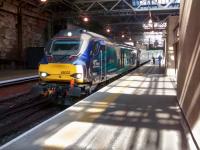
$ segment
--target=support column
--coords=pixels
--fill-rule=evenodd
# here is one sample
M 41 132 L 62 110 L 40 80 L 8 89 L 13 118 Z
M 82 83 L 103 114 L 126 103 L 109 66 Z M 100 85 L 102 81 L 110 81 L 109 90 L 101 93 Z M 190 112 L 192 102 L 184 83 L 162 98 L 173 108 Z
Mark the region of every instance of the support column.
M 178 16 L 171 16 L 168 18 L 167 25 L 167 31 L 166 46 L 165 53 L 166 59 L 165 64 L 166 62 L 166 74 L 171 76 L 175 76 L 176 72 L 175 67 L 175 54 L 174 41 L 175 43 L 174 29 L 178 23 Z

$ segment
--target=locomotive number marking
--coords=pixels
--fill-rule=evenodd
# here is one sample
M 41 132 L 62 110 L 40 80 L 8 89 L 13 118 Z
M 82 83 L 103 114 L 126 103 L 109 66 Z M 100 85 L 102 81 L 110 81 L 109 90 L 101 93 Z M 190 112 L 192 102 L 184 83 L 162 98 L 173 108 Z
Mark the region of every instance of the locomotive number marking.
M 70 71 L 61 71 L 61 74 L 70 74 Z

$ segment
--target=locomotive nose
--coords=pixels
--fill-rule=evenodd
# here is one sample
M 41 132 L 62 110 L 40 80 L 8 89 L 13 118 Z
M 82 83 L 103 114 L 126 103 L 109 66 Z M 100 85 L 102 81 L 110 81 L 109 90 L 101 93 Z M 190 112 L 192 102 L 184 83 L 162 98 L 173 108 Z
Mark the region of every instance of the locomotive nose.
M 54 64 L 48 63 L 50 64 L 41 64 L 39 67 L 39 73 L 41 80 L 46 81 L 53 81 L 68 82 L 72 80 L 76 80 L 78 82 L 82 82 L 83 80 L 83 67 L 81 65 L 65 64 Z

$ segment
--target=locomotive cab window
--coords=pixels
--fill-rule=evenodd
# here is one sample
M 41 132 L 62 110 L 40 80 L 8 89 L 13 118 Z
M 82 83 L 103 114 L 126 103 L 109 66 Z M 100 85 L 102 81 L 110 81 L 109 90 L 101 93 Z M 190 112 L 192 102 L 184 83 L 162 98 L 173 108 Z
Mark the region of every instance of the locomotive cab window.
M 80 40 L 76 40 L 72 39 L 73 40 L 57 40 L 53 41 L 51 46 L 50 53 L 53 55 L 77 55 L 80 49 L 81 43 L 81 41 Z
M 45 54 L 50 55 L 50 52 L 52 41 L 51 39 L 46 45 L 44 49 Z

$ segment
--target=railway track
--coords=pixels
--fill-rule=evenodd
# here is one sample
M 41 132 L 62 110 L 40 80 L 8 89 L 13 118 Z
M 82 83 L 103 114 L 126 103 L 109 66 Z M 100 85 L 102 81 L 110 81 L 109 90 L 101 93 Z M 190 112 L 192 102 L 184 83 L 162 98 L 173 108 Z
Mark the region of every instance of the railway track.
M 36 84 L 38 80 L 38 76 L 36 75 L 37 76 L 33 76 L 27 77 L 19 78 L 8 80 L 0 81 L 0 102 L 5 100 L 7 101 L 11 100 L 12 102 L 13 98 L 19 97 L 23 95 L 25 95 L 31 92 L 32 87 Z
M 0 81 L 0 87 L 10 86 L 13 85 L 20 84 L 32 81 L 35 81 L 39 79 L 39 76 L 38 75 L 34 75 L 34 76 L 25 77 L 13 79 L 8 80 Z
M 29 100 L 25 99 L 24 100 L 24 101 L 17 104 L 6 105 L 6 109 L 5 107 L 3 111 L 1 108 L 0 121 L 0 140 L 0 144 L 2 144 L 14 137 L 31 128 L 38 124 L 47 119 L 53 115 L 63 110 L 64 108 L 57 105 L 51 103 L 48 98 L 39 96 L 38 96 Z M 1 107 L 2 106 L 4 105 L 0 103 Z
M 0 145 L 4 144 L 5 143 L 38 124 L 54 115 L 63 110 L 64 108 L 57 105 L 53 104 L 49 101 L 48 97 L 43 97 L 36 92 L 31 91 L 32 88 L 35 84 L 38 79 L 38 77 L 32 77 L 30 78 L 26 78 L 6 81 L 2 82 L 1 80 L 0 85 L 0 138 Z

